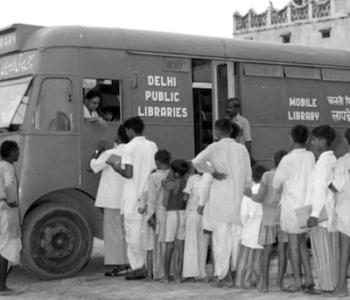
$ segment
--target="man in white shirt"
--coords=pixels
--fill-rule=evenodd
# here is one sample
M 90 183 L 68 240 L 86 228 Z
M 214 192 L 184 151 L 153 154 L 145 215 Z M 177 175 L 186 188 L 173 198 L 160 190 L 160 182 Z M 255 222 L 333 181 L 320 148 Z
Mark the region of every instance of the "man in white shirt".
M 213 174 L 214 179 L 211 184 L 210 191 L 210 201 L 206 204 L 209 218 L 211 218 L 214 256 L 215 272 L 219 279 L 218 286 L 222 286 L 222 282 L 230 269 L 233 273 L 232 276 L 235 277 L 234 273 L 237 265 L 238 247 L 240 239 L 241 227 L 240 213 L 244 190 L 251 187 L 252 183 L 250 159 L 247 149 L 230 137 L 232 129 L 231 121 L 227 119 L 222 119 L 215 122 L 215 135 L 219 141 L 210 145 L 195 157 L 192 161 L 195 168 L 200 172 Z M 204 208 L 200 207 L 198 211 L 202 212 Z
M 310 267 L 308 250 L 306 244 L 306 235 L 307 229 L 300 228 L 295 211 L 295 209 L 305 206 L 307 189 L 309 184 L 310 175 L 313 169 L 315 162 L 313 154 L 305 149 L 305 145 L 308 140 L 308 129 L 303 125 L 295 125 L 291 131 L 292 144 L 293 150 L 282 158 L 274 176 L 273 183 L 273 188 L 281 191 L 281 218 L 280 222 L 282 231 L 286 232 L 288 235 L 294 279 L 294 285 L 287 289 L 290 293 L 302 290 L 302 285 L 300 265 L 300 258 L 303 265 L 305 276 L 305 285 L 311 292 L 313 288 L 313 281 Z
M 126 245 L 123 222 L 120 212 L 121 200 L 126 179 L 114 171 L 109 162 L 112 158 L 121 159 L 123 150 L 129 140 L 126 134 L 124 126 L 121 124 L 118 130 L 117 144 L 113 149 L 108 149 L 106 142 L 102 143 L 100 141 L 97 149 L 94 153 L 90 165 L 91 169 L 96 173 L 102 172 L 94 206 L 103 208 L 103 232 L 105 247 L 105 266 L 113 266 L 113 270 L 104 274 L 112 277 L 120 275 L 120 273 L 127 269 L 128 261 L 126 253 Z
M 335 215 L 335 206 L 334 195 L 329 186 L 333 178 L 333 174 L 337 161 L 336 157 L 330 147 L 336 136 L 334 129 L 327 125 L 322 125 L 312 129 L 312 139 L 311 141 L 312 149 L 318 159 L 311 175 L 307 198 L 307 203 L 312 205 L 311 215 L 308 221 L 308 226 L 311 227 L 310 235 L 313 257 L 315 264 L 315 270 L 318 281 L 315 289 L 328 292 L 332 291 L 336 288 L 339 272 L 339 236 L 334 223 Z M 319 222 L 322 210 L 327 211 L 328 220 Z
M 148 176 L 156 167 L 154 157 L 157 151 L 157 147 L 155 143 L 146 139 L 143 135 L 144 127 L 143 120 L 139 117 L 133 117 L 126 120 L 124 124 L 128 136 L 131 141 L 124 147 L 121 163 L 112 163 L 114 170 L 127 179 L 125 183 L 123 194 L 121 207 L 124 218 L 124 222 L 126 234 L 127 248 L 127 254 L 133 272 L 125 278 L 128 279 L 141 279 L 146 277 L 147 273 L 145 268 L 144 253 L 141 247 L 141 225 L 142 215 L 138 213 L 138 202 L 146 188 Z
M 241 106 L 240 100 L 237 98 L 228 98 L 227 103 L 226 112 L 229 119 L 240 127 L 241 131 L 240 141 L 239 142 L 247 147 L 249 154 L 251 154 L 251 147 L 252 139 L 250 125 L 248 120 L 240 114 L 240 110 Z
M 19 264 L 20 258 L 20 253 L 22 249 L 20 224 L 18 206 L 18 191 L 17 182 L 13 165 L 18 160 L 20 151 L 17 143 L 13 141 L 7 140 L 1 144 L 0 151 L 1 156 L 0 167 L 0 237 L 0 296 L 8 294 L 13 291 L 7 287 L 7 278 L 10 265 L 15 265 Z

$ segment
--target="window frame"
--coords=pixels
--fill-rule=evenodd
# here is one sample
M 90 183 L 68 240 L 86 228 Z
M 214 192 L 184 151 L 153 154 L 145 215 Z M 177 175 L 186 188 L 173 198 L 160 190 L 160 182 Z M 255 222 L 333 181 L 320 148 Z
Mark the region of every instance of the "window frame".
M 118 82 L 119 90 L 119 116 L 120 116 L 119 120 L 111 121 L 104 121 L 108 124 L 118 124 L 123 122 L 124 121 L 123 114 L 123 90 L 122 85 L 123 81 L 121 79 L 109 78 L 110 77 L 102 78 L 92 78 L 92 76 L 83 76 L 80 81 L 81 95 L 82 96 L 81 103 L 79 101 L 80 111 L 81 109 L 80 118 L 81 116 L 83 122 L 85 122 L 84 114 L 85 96 L 84 90 L 89 88 L 84 88 L 83 81 L 86 80 L 97 80 L 95 81 L 102 80 L 106 81 L 104 80 L 116 81 Z M 92 90 L 94 88 L 92 88 L 88 90 Z M 101 115 L 100 117 L 103 119 Z
M 74 79 L 68 76 L 60 76 L 54 75 L 52 76 L 48 76 L 38 77 L 37 89 L 36 96 L 36 100 L 33 107 L 32 120 L 31 129 L 37 134 L 44 133 L 42 134 L 63 135 L 77 135 L 78 128 L 75 116 L 75 106 L 76 104 L 74 100 L 76 98 L 75 96 Z M 47 80 L 55 80 L 53 79 L 60 80 L 66 80 L 70 82 L 71 90 L 71 94 L 70 99 L 71 107 L 70 130 L 64 131 L 56 130 L 52 130 L 45 128 L 37 128 L 37 118 L 38 108 L 40 105 L 40 96 L 44 82 Z

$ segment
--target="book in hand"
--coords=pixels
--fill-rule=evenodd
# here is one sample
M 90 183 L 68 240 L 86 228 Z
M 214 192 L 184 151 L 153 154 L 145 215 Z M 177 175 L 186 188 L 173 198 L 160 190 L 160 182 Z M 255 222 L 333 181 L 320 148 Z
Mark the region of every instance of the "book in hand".
M 307 223 L 307 221 L 311 215 L 312 211 L 312 204 L 308 205 L 295 209 L 295 214 L 296 212 L 297 219 L 299 226 L 301 229 L 308 228 Z M 328 217 L 327 212 L 324 205 L 324 207 L 322 209 L 318 219 L 319 224 L 320 223 L 328 220 Z
M 121 156 L 115 155 L 116 154 L 111 154 L 106 161 L 107 164 L 120 164 L 121 162 Z

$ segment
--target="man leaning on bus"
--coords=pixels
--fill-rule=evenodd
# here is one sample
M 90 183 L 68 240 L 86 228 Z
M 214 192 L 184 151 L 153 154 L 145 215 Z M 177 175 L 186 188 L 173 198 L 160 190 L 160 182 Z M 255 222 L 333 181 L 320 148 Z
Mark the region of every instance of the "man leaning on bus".
M 238 98 L 234 97 L 235 98 L 230 98 L 227 100 L 227 104 L 226 109 L 227 117 L 233 122 L 240 126 L 241 132 L 240 143 L 246 146 L 247 150 L 251 156 L 251 145 L 252 141 L 250 125 L 248 120 L 240 114 L 240 110 L 241 106 L 240 100 Z

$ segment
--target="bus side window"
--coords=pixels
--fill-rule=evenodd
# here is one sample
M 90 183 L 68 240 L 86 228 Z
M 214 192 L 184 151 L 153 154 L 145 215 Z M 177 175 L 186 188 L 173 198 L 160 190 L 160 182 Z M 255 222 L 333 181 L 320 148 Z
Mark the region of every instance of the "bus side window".
M 103 118 L 106 122 L 116 122 L 120 121 L 121 117 L 121 83 L 119 80 L 99 79 L 83 79 L 83 93 L 84 97 L 82 105 L 85 105 L 84 109 L 86 109 L 86 99 L 85 97 L 89 91 L 93 90 L 97 92 L 101 95 L 101 99 L 97 111 L 98 116 Z
M 72 85 L 69 79 L 48 78 L 44 80 L 42 83 L 35 116 L 35 129 L 41 130 L 62 131 L 72 131 L 72 115 L 73 111 L 72 102 Z

